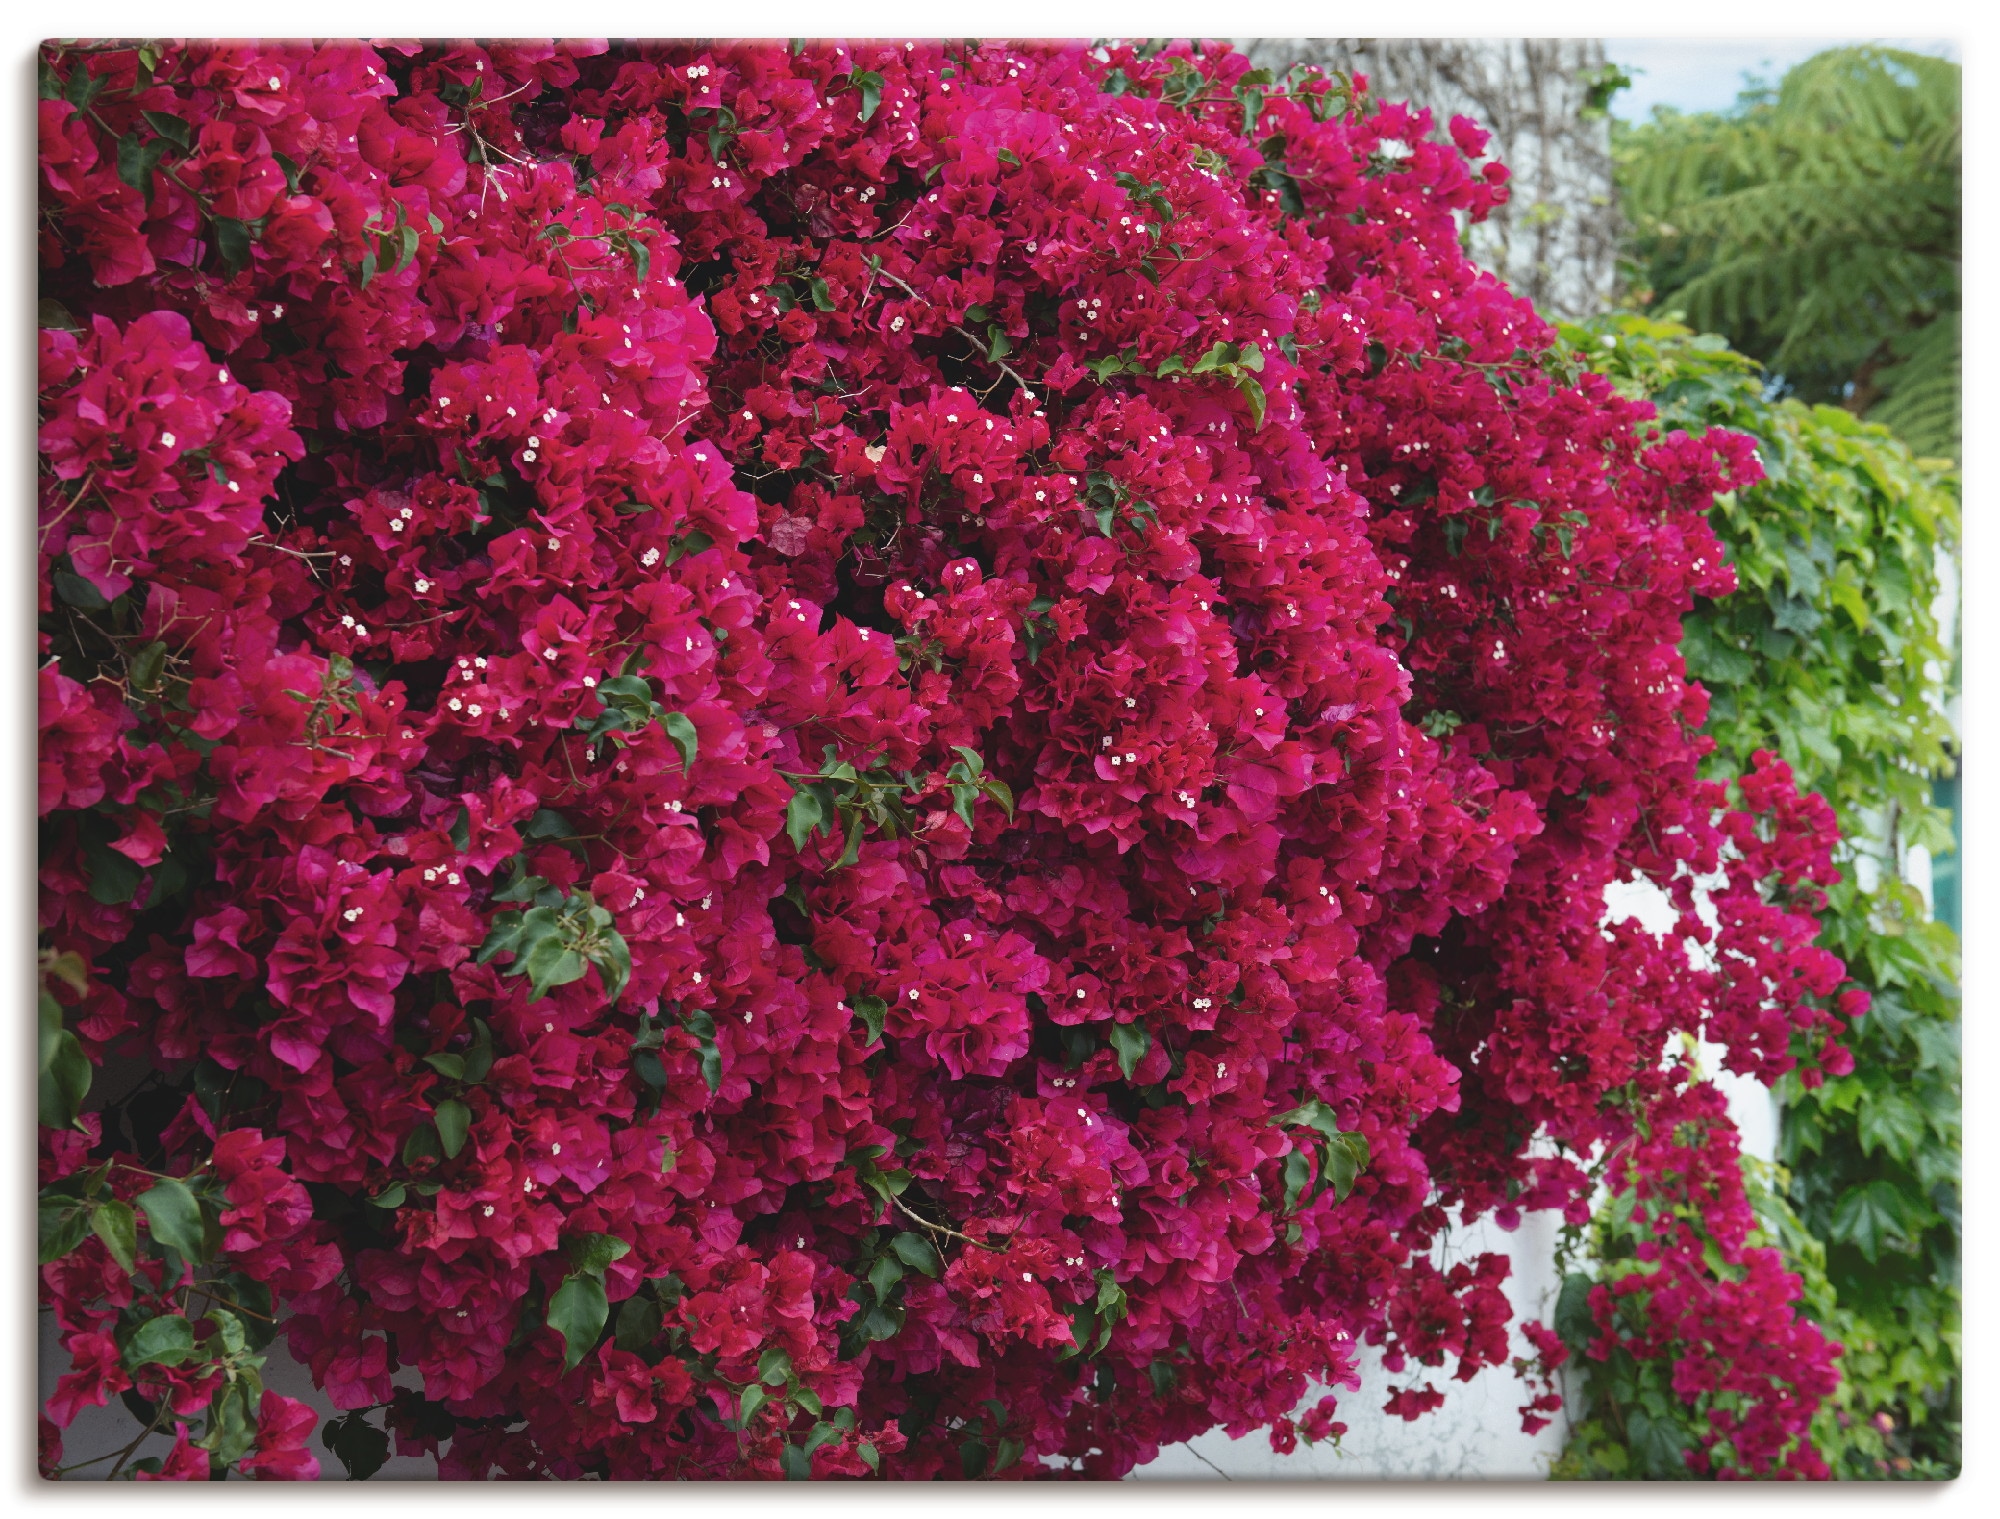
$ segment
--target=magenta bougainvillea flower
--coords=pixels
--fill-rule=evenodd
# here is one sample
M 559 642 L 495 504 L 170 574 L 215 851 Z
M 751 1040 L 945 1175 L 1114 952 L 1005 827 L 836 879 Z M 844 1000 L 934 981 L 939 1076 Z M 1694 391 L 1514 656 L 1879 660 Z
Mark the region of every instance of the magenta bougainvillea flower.
M 1771 760 L 1733 790 L 1697 778 L 1706 701 L 1676 652 L 1683 612 L 1734 584 L 1704 512 L 1759 469 L 1740 436 L 1641 438 L 1649 410 L 1566 366 L 1533 309 L 1466 260 L 1457 233 L 1507 193 L 1476 127 L 1373 101 L 1362 80 L 1260 76 L 1227 48 L 881 44 L 88 44 L 45 48 L 41 129 L 41 927 L 51 955 L 57 1111 L 42 1150 L 56 1239 L 43 1284 L 74 1362 L 47 1408 L 45 1468 L 79 1407 L 136 1397 L 175 1446 L 151 1476 L 312 1476 L 310 1413 L 255 1378 L 272 1323 L 346 1419 L 326 1436 L 345 1459 L 387 1431 L 455 1477 L 1116 1475 L 1207 1428 L 1328 1439 L 1363 1343 L 1384 1348 L 1407 1417 L 1513 1350 L 1503 1257 L 1434 1264 L 1447 1214 L 1587 1213 L 1589 1157 L 1610 1156 L 1666 1220 L 1657 1273 L 1623 1278 L 1685 1384 L 1733 1394 L 1699 1462 L 1747 1474 L 1824 1472 L 1803 1433 L 1838 1354 L 1795 1310 L 1798 1286 L 1750 1236 L 1728 1123 L 1668 1040 L 1703 1031 L 1753 1076 L 1841 1069 L 1842 965 L 1812 944 L 1834 821 Z M 152 1124 L 62 1109 L 77 1064 L 136 1059 L 156 1072 Z M 1675 934 L 1604 922 L 1604 887 L 1637 875 L 1672 893 Z M 1527 1325 L 1545 1370 L 1562 1345 Z

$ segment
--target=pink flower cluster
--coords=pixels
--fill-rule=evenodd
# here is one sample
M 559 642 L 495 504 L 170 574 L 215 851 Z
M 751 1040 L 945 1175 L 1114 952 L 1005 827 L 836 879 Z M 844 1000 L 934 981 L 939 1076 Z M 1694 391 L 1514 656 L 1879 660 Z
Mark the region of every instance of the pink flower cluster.
M 1669 1033 L 1706 1028 L 1758 1075 L 1836 1067 L 1838 961 L 1809 947 L 1832 824 L 1775 766 L 1744 782 L 1744 813 L 1697 775 L 1705 701 L 1677 654 L 1680 615 L 1734 582 L 1703 516 L 1715 491 L 1756 478 L 1746 439 L 1637 438 L 1647 410 L 1555 362 L 1546 325 L 1461 253 L 1457 229 L 1506 193 L 1480 135 L 1315 77 L 1262 80 L 1227 49 L 897 44 L 52 46 L 41 114 L 43 288 L 78 324 L 42 331 L 42 930 L 93 972 L 72 1021 L 88 1052 L 222 1074 L 161 1142 L 226 1183 L 224 1261 L 280 1294 L 293 1348 L 338 1407 L 372 1409 L 452 1476 L 1117 1475 L 1203 1429 L 1337 1435 L 1331 1400 L 1290 1422 L 1310 1382 L 1351 1386 L 1359 1344 L 1463 1377 L 1509 1357 L 1503 1259 L 1432 1266 L 1447 1210 L 1585 1209 L 1584 1155 L 1664 1121 L 1685 1076 L 1660 1060 Z M 1825 1350 L 1768 1270 L 1730 1288 L 1774 1325 L 1755 1373 L 1789 1389 L 1728 1437 L 1777 1450 L 1817 1402 Z M 90 1398 L 109 1390 L 100 1326 L 132 1286 L 90 1238 L 45 1274 Z M 1678 934 L 1601 925 L 1605 885 L 1638 873 L 1676 894 Z M 509 951 L 502 913 L 581 934 L 590 909 L 611 927 Z M 1703 925 L 1690 882 L 1720 869 L 1719 932 Z M 127 1156 L 110 1138 L 57 1171 Z

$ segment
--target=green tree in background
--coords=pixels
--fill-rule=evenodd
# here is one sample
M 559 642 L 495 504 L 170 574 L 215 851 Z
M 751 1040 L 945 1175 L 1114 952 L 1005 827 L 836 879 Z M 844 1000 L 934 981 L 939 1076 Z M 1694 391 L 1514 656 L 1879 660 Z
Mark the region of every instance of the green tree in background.
M 1918 454 L 1960 458 L 1961 68 L 1951 61 L 1891 49 L 1857 46 L 1824 51 L 1791 69 L 1776 89 L 1750 89 L 1728 113 L 1682 114 L 1660 107 L 1647 124 L 1616 128 L 1613 147 L 1622 202 L 1631 230 L 1634 295 L 1656 313 L 1681 313 L 1699 329 L 1725 333 L 1736 349 L 1760 361 L 1802 400 L 1834 402 L 1893 429 Z
M 1757 748 L 1775 749 L 1836 808 L 1847 850 L 1842 882 L 1831 890 L 1822 939 L 1873 994 L 1873 1009 L 1848 1036 L 1856 1069 L 1810 1092 L 1789 1079 L 1781 1087 L 1779 1167 L 1745 1163 L 1768 1235 L 1806 1282 L 1805 1308 L 1845 1345 L 1842 1390 L 1813 1433 L 1837 1476 L 1939 1478 L 1959 1469 L 1959 948 L 1956 933 L 1927 916 L 1921 894 L 1898 874 L 1907 847 L 1952 848 L 1950 818 L 1932 804 L 1933 779 L 1950 772 L 1952 733 L 1941 703 L 1953 662 L 1935 617 L 1940 553 L 1956 551 L 1959 519 L 1957 475 L 1842 407 L 1772 399 L 1756 364 L 1718 338 L 1641 316 L 1619 313 L 1561 330 L 1582 361 L 1657 406 L 1661 430 L 1735 429 L 1755 437 L 1766 480 L 1718 501 L 1711 518 L 1739 575 L 1735 594 L 1698 605 L 1685 621 L 1684 656 L 1711 694 L 1712 776 L 1740 774 Z M 1587 1403 L 1556 1476 L 1679 1476 L 1679 1431 L 1695 1414 L 1673 1394 L 1666 1363 L 1577 1357 Z M 1581 1245 L 1601 1275 L 1629 1255 L 1629 1199 L 1611 1198 Z M 1578 1353 L 1589 1336 L 1577 1314 L 1587 1280 L 1566 1290 L 1556 1326 Z

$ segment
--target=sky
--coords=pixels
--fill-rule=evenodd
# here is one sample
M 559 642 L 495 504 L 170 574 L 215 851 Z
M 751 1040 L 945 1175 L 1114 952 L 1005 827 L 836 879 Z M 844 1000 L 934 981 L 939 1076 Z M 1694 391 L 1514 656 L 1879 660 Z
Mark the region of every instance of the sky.
M 1854 37 L 1681 37 L 1663 38 L 1607 38 L 1606 55 L 1634 77 L 1634 85 L 1613 97 L 1610 107 L 1613 116 L 1633 122 L 1645 120 L 1656 103 L 1686 111 L 1722 110 L 1732 105 L 1747 73 L 1760 75 L 1774 84 L 1789 67 L 1826 48 L 1869 42 L 1956 59 L 1961 55 L 1954 39 Z

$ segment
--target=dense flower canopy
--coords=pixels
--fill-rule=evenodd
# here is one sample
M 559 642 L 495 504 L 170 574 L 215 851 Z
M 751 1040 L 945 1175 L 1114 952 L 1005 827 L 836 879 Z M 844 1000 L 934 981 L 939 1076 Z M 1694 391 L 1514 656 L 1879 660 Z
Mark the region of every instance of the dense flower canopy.
M 1113 1475 L 1206 1428 L 1324 1438 L 1363 1341 L 1384 1346 L 1410 1416 L 1440 1400 L 1425 1374 L 1510 1360 L 1504 1258 L 1434 1265 L 1447 1214 L 1586 1208 L 1590 1155 L 1642 1170 L 1660 1214 L 1659 1344 L 1734 1397 L 1706 1460 L 1747 1473 L 1817 1469 L 1799 1434 L 1833 1366 L 1772 1254 L 1751 1249 L 1728 1123 L 1668 1043 L 1700 1030 L 1755 1076 L 1840 1067 L 1841 963 L 1812 944 L 1832 817 L 1773 761 L 1730 792 L 1696 778 L 1706 695 L 1683 677 L 1680 615 L 1733 582 L 1704 514 L 1714 494 L 1757 478 L 1747 439 L 1639 435 L 1649 409 L 1561 361 L 1534 310 L 1465 259 L 1458 229 L 1506 193 L 1476 127 L 1372 102 L 1362 81 L 1258 76 L 1227 49 L 883 44 L 52 45 L 42 74 L 42 875 L 57 1109 L 42 1150 L 58 1245 L 43 1278 L 74 1358 L 48 1419 L 129 1390 L 178 1443 L 156 1475 L 310 1474 L 299 1408 L 255 1380 L 271 1314 L 337 1407 L 371 1411 L 450 1476 Z M 1603 921 L 1606 884 L 1641 875 L 1674 894 L 1676 934 Z M 150 1072 L 115 1124 L 74 1100 L 93 1067 Z M 1722 1220 L 1719 1255 L 1670 1222 L 1687 1208 Z

